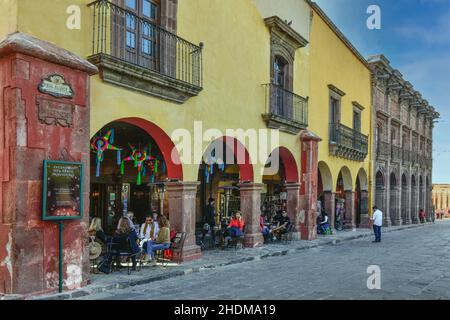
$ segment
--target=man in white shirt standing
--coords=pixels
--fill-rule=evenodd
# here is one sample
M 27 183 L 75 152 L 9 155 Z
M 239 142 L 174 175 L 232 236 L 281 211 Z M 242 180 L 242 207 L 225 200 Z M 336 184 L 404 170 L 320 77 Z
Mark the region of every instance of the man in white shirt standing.
M 373 223 L 373 228 L 375 236 L 375 241 L 372 242 L 376 243 L 381 242 L 381 230 L 383 218 L 383 214 L 381 210 L 379 210 L 375 205 L 373 208 L 373 215 L 371 219 Z

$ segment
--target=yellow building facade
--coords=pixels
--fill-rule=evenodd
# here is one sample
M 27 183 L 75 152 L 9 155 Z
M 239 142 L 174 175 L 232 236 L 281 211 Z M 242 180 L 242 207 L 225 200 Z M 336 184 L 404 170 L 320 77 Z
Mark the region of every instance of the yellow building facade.
M 353 226 L 366 224 L 371 202 L 369 195 L 372 177 L 371 118 L 372 114 L 371 89 L 371 72 L 366 61 L 326 15 L 317 5 L 313 4 L 313 15 L 311 31 L 310 62 L 311 73 L 310 92 L 310 115 L 309 128 L 323 139 L 319 146 L 319 195 L 323 195 L 322 201 L 328 212 L 335 212 L 338 198 L 343 199 L 346 211 L 353 206 L 349 203 L 355 203 L 353 216 L 355 221 L 346 221 Z M 340 125 L 331 125 L 333 123 Z
M 369 193 L 371 182 L 371 75 L 366 62 L 325 15 L 317 5 L 305 0 L 270 1 L 266 0 L 110 0 L 89 1 L 85 0 L 0 0 L 1 12 L 8 12 L 8 18 L 0 21 L 0 39 L 8 38 L 10 42 L 0 40 L 0 59 L 24 44 L 10 45 L 14 41 L 36 43 L 61 51 L 66 58 L 72 53 L 98 67 L 98 74 L 91 76 L 87 85 L 90 122 L 85 119 L 90 138 L 83 147 L 91 145 L 90 155 L 84 161 L 89 178 L 86 215 L 79 225 L 87 230 L 90 218 L 101 218 L 104 230 L 114 232 L 119 218 L 131 211 L 135 212 L 136 224 L 142 223 L 146 215 L 157 212 L 168 216 L 172 228 L 184 234 L 181 261 L 200 257 L 199 237 L 204 223 L 215 224 L 219 229 L 228 223 L 232 213 L 242 210 L 246 224 L 244 245 L 259 246 L 263 241 L 260 228 L 260 214 L 286 210 L 295 226 L 295 235 L 307 241 L 316 238 L 316 214 L 319 206 L 331 215 L 332 223 L 340 213 L 348 229 L 365 225 L 370 204 Z M 57 68 L 44 67 L 40 76 L 44 80 L 56 73 Z M 56 56 L 41 53 L 56 65 L 71 66 Z M 212 220 L 208 215 L 209 198 L 217 201 L 212 204 L 217 214 Z M 81 286 L 86 277 L 84 273 L 73 281 L 73 287 Z M 72 102 L 69 98 L 53 98 L 53 103 Z M 45 232 L 49 226 L 38 225 L 35 232 Z M 1 45 L 9 48 L 2 57 Z M 52 286 L 47 283 L 41 290 L 50 290 Z M 69 84 L 78 89 L 82 82 Z M 41 252 L 30 253 L 45 259 Z M 87 265 L 85 260 L 72 263 Z M 270 166 L 279 163 L 274 172 Z

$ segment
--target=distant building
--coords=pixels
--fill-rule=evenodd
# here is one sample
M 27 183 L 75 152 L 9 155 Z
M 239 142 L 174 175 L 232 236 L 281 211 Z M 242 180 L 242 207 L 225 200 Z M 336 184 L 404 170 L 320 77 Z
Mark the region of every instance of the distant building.
M 440 213 L 442 209 L 446 217 L 450 217 L 450 184 L 433 184 L 432 193 L 432 201 L 436 214 Z

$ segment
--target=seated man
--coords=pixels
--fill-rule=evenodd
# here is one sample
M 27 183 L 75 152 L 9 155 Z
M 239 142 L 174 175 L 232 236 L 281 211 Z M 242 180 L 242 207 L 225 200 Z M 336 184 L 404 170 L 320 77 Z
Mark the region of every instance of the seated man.
M 154 216 L 148 215 L 146 218 L 145 223 L 141 225 L 139 237 L 140 243 L 141 248 L 146 252 L 147 244 L 148 241 L 155 240 L 158 234 L 159 228 L 158 223 L 154 220 Z
M 273 236 L 273 240 L 280 239 L 281 235 L 287 232 L 291 225 L 291 222 L 289 217 L 286 211 L 283 211 L 282 214 L 281 218 L 279 218 L 279 219 L 276 226 L 271 229 L 271 233 Z

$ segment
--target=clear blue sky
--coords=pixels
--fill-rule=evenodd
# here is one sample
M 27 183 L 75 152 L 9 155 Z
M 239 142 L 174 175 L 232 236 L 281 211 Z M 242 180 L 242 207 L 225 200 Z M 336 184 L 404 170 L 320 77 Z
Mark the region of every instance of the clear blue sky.
M 441 117 L 434 130 L 433 159 L 433 183 L 450 183 L 450 33 L 450 0 L 315 0 L 346 36 L 366 58 L 370 55 L 382 53 L 390 60 L 393 67 L 399 69 L 406 80 L 410 81 L 429 103 L 437 109 Z M 381 9 L 381 30 L 369 30 L 366 26 L 366 21 L 369 16 L 366 12 L 369 5 L 378 5 Z

